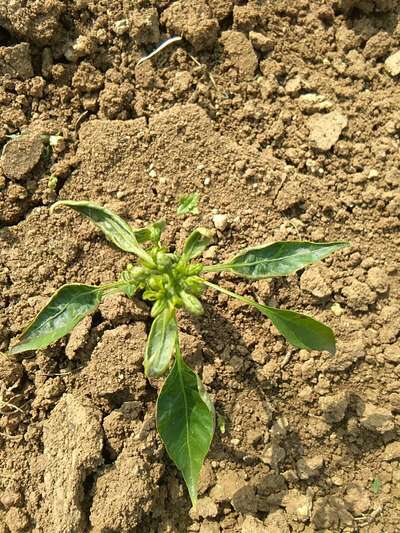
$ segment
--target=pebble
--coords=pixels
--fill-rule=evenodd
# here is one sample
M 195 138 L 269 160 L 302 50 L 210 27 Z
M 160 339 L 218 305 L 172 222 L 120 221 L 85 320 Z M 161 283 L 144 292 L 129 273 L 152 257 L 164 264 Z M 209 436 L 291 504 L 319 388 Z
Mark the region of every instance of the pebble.
M 361 487 L 355 484 L 351 484 L 347 489 L 344 498 L 346 505 L 353 515 L 360 516 L 367 512 L 371 505 L 371 501 L 368 492 Z
M 31 59 L 30 45 L 27 43 L 21 43 L 14 46 L 6 47 L 0 47 L 0 76 L 8 75 L 12 78 L 17 78 L 22 80 L 26 80 L 33 77 L 34 74 Z
M 308 122 L 308 126 L 310 130 L 310 141 L 314 144 L 316 148 L 322 151 L 327 151 L 331 149 L 338 140 L 343 130 L 347 126 L 348 122 L 347 117 L 338 111 L 333 111 L 327 114 L 318 114 L 311 117 Z
M 192 508 L 189 514 L 192 519 L 198 519 L 199 517 L 204 518 L 212 518 L 217 516 L 218 512 L 218 508 L 214 501 L 210 497 L 206 496 L 199 499 L 196 506 Z
M 397 442 L 392 442 L 386 445 L 383 455 L 383 459 L 386 461 L 400 460 L 400 441 L 395 441 Z
M 315 298 L 320 299 L 325 299 L 329 297 L 332 293 L 332 289 L 329 285 L 329 280 L 327 275 L 326 270 L 318 265 L 309 268 L 301 275 L 300 280 L 300 288 L 305 291 L 311 293 Z
M 369 286 L 365 283 L 354 279 L 350 285 L 342 289 L 342 293 L 346 300 L 347 305 L 353 309 L 359 311 L 367 311 L 369 305 L 375 303 L 377 296 L 375 292 L 371 290 Z
M 319 405 L 322 411 L 323 416 L 326 421 L 331 424 L 336 423 L 342 421 L 346 413 L 349 402 L 348 395 L 341 393 L 334 395 L 321 397 L 319 400 Z
M 229 62 L 237 71 L 240 76 L 245 79 L 253 79 L 258 65 L 258 60 L 251 43 L 243 33 L 232 30 L 222 32 L 220 42 L 223 46 Z
M 257 502 L 255 492 L 253 487 L 248 484 L 239 490 L 233 495 L 231 499 L 231 503 L 234 509 L 238 512 L 244 514 L 255 514 L 257 511 Z
M 323 456 L 318 455 L 307 458 L 302 458 L 297 461 L 296 466 L 297 472 L 300 479 L 305 480 L 317 476 L 322 468 L 324 463 Z
M 380 433 L 383 433 L 394 430 L 394 421 L 392 413 L 387 409 L 382 407 L 378 407 L 371 403 L 366 403 L 359 415 L 361 415 L 360 420 L 361 425 L 367 429 Z
M 265 526 L 264 525 L 262 521 L 252 516 L 246 516 L 242 524 L 241 533 L 268 533 L 269 529 Z
M 122 35 L 128 31 L 129 27 L 129 23 L 128 19 L 120 19 L 114 23 L 114 32 L 118 35 Z
M 240 472 L 231 471 L 222 471 L 218 474 L 217 478 L 217 482 L 210 492 L 211 498 L 218 503 L 224 501 L 231 500 L 236 492 L 243 488 L 246 484 L 243 474 Z
M 298 102 L 300 109 L 304 112 L 308 114 L 318 113 L 330 111 L 334 106 L 333 102 L 327 99 L 322 95 L 314 93 L 307 93 L 299 97 Z
M 390 345 L 386 346 L 384 352 L 384 356 L 385 360 L 395 364 L 399 364 L 400 362 L 400 344 L 398 341 L 397 343 Z
M 28 173 L 32 171 L 39 161 L 43 151 L 43 143 L 39 135 L 31 136 L 23 134 L 12 140 L 5 145 L 2 155 L 1 162 L 4 174 L 11 180 L 20 180 L 25 177 Z
M 249 31 L 249 39 L 251 43 L 255 49 L 265 53 L 273 50 L 275 45 L 274 41 L 270 38 L 261 33 L 253 31 Z
M 212 220 L 214 225 L 217 230 L 223 231 L 227 228 L 228 224 L 228 219 L 227 215 L 223 214 L 216 214 L 212 216 Z
M 303 522 L 308 521 L 311 515 L 312 505 L 312 499 L 310 496 L 301 494 L 298 490 L 294 489 L 289 491 L 287 495 L 284 496 L 282 503 L 285 508 L 287 513 L 292 516 L 296 520 Z
M 396 76 L 400 74 L 400 50 L 399 50 L 387 58 L 384 64 L 386 70 L 392 77 Z
M 344 311 L 340 304 L 336 302 L 337 303 L 332 304 L 331 309 L 332 313 L 336 316 L 338 317 L 342 315 L 344 312 Z

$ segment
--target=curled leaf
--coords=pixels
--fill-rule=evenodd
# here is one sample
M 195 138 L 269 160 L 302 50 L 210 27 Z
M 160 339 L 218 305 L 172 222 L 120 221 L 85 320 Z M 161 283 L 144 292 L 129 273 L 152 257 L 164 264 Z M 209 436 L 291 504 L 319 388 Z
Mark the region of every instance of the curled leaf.
M 185 259 L 190 260 L 195 258 L 202 254 L 204 250 L 208 247 L 212 239 L 213 235 L 211 231 L 205 228 L 198 228 L 192 232 L 186 240 L 184 245 L 183 254 L 182 254 Z
M 21 334 L 16 345 L 9 349 L 9 354 L 17 354 L 25 351 L 42 349 L 53 343 L 68 333 L 88 314 L 95 311 L 101 300 L 103 293 L 102 288 L 87 285 L 77 284 L 69 284 L 62 287 L 54 294 L 50 300 L 31 323 L 27 326 Z
M 173 353 L 178 332 L 175 314 L 169 308 L 165 308 L 161 313 L 157 315 L 152 324 L 146 346 L 144 360 L 145 375 L 148 377 L 160 377 L 167 369 Z

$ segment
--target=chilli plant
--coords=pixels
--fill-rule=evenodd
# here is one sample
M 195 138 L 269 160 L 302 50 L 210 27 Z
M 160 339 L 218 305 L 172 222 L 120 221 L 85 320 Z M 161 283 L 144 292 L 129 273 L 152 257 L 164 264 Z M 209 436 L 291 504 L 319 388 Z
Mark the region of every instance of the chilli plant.
M 330 328 L 310 317 L 294 312 L 265 305 L 215 284 L 203 277 L 206 273 L 227 272 L 252 280 L 289 275 L 348 245 L 343 242 L 321 243 L 294 241 L 272 243 L 244 250 L 223 264 L 204 265 L 195 261 L 212 241 L 212 231 L 198 227 L 188 236 L 181 251 L 171 252 L 159 242 L 166 223 L 160 221 L 141 229 L 135 229 L 113 212 L 94 203 L 86 201 L 58 201 L 52 208 L 67 206 L 90 219 L 116 247 L 136 257 L 136 262 L 127 266 L 117 281 L 98 286 L 75 283 L 62 286 L 21 334 L 17 343 L 8 350 L 12 354 L 45 348 L 67 334 L 88 314 L 94 312 L 102 300 L 115 293 L 123 293 L 130 299 L 138 292 L 143 299 L 152 302 L 151 315 L 153 319 L 144 354 L 144 372 L 148 378 L 157 378 L 169 372 L 157 399 L 156 421 L 158 432 L 170 457 L 182 474 L 188 489 L 192 504 L 196 504 L 198 478 L 213 437 L 215 422 L 214 407 L 197 374 L 185 363 L 180 348 L 176 310 L 182 308 L 196 317 L 204 312 L 200 297 L 206 288 L 210 288 L 250 305 L 266 316 L 289 343 L 301 349 L 335 352 L 335 336 Z

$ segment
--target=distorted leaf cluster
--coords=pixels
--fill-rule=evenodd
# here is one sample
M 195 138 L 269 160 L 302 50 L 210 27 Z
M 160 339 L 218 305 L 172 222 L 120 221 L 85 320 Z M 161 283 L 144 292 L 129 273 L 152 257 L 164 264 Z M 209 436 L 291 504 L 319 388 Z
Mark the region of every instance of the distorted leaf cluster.
M 135 229 L 117 214 L 92 202 L 84 201 L 59 201 L 51 209 L 68 206 L 92 221 L 112 244 L 136 258 L 128 264 L 118 280 L 99 286 L 93 286 L 77 283 L 62 286 L 21 334 L 16 343 L 9 348 L 10 354 L 42 349 L 69 333 L 86 315 L 95 311 L 102 300 L 118 292 L 130 298 L 138 296 L 151 303 L 152 322 L 144 354 L 144 371 L 147 378 L 158 378 L 168 373 L 157 399 L 156 421 L 158 432 L 170 457 L 183 475 L 193 506 L 197 499 L 197 486 L 201 468 L 212 441 L 215 425 L 215 414 L 213 404 L 198 376 L 185 362 L 180 349 L 176 309 L 183 309 L 193 315 L 203 314 L 201 299 L 205 290 L 211 288 L 250 305 L 269 318 L 280 333 L 295 347 L 311 350 L 325 350 L 335 354 L 335 336 L 330 328 L 312 318 L 293 311 L 281 309 L 260 303 L 207 280 L 207 273 L 228 272 L 251 280 L 289 275 L 347 246 L 345 242 L 315 243 L 300 241 L 278 242 L 244 250 L 223 264 L 205 265 L 196 261 L 212 241 L 213 233 L 205 228 L 197 228 L 187 237 L 182 250 L 171 252 L 161 241 L 166 222 L 159 221 L 140 229 Z M 195 194 L 182 199 L 179 212 L 196 212 L 198 199 Z M 217 419 L 218 425 L 225 432 L 225 420 Z

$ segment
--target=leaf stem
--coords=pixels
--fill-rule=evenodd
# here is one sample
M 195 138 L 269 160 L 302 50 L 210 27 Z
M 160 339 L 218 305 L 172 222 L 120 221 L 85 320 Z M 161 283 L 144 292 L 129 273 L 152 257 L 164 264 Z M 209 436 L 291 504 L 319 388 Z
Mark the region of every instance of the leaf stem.
M 257 303 L 257 302 L 250 298 L 243 296 L 240 295 L 234 292 L 212 283 L 206 280 L 202 279 L 202 282 L 207 286 L 227 295 L 235 298 L 256 308 L 261 311 L 262 310 L 264 310 L 266 306 Z
M 229 263 L 224 263 L 226 264 L 222 264 L 208 265 L 204 266 L 203 271 L 203 272 L 207 273 L 208 272 L 222 272 L 228 269 L 231 269 L 233 265 Z

